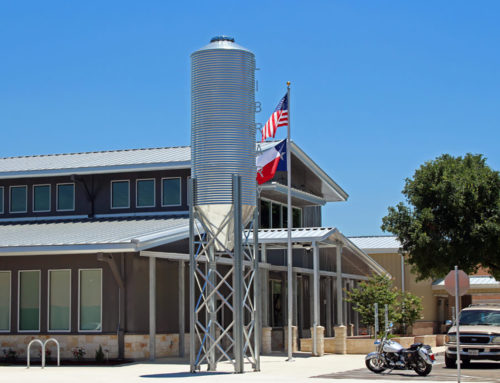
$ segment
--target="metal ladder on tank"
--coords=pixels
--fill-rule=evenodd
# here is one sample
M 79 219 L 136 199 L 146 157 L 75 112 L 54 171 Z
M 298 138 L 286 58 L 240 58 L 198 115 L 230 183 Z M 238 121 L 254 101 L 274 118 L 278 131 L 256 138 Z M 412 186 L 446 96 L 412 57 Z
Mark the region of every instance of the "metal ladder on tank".
M 50 338 L 44 341 L 43 343 L 41 339 L 34 339 L 30 341 L 27 347 L 27 368 L 30 368 L 30 349 L 33 343 L 38 343 L 40 344 L 42 349 L 41 356 L 41 368 L 43 369 L 45 366 L 46 362 L 46 358 L 45 354 L 46 346 L 49 342 L 53 342 L 56 344 L 57 350 L 57 366 L 60 366 L 60 345 L 58 341 L 54 338 Z

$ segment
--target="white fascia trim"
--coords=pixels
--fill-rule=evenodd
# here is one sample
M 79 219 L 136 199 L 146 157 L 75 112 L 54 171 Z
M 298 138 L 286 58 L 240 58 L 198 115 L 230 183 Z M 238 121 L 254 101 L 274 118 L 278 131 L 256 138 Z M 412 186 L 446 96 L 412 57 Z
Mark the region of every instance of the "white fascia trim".
M 400 252 L 400 248 L 359 248 L 362 249 L 365 253 L 370 254 L 401 254 Z
M 136 217 L 159 216 L 186 216 L 190 213 L 187 209 L 186 211 L 182 210 L 183 211 L 176 211 L 154 212 L 145 212 L 125 213 L 97 214 L 93 217 L 98 218 L 110 218 L 121 217 L 119 218 L 126 217 Z
M 291 196 L 311 203 L 311 204 L 324 206 L 326 204 L 326 200 L 322 198 L 306 192 L 293 188 L 291 190 Z M 261 185 L 258 187 L 262 190 L 269 190 L 277 192 L 284 194 L 287 194 L 288 190 L 288 186 L 275 182 L 270 183 Z
M 45 170 L 31 170 L 7 172 L 0 172 L 0 179 L 6 179 L 28 177 L 37 177 L 60 176 L 95 174 L 115 173 L 135 171 L 148 171 L 159 170 L 182 169 L 189 169 L 191 166 L 191 161 L 178 161 L 174 162 L 159 163 L 143 164 L 130 164 L 124 165 L 102 166 L 83 168 L 43 169 Z
M 340 201 L 346 201 L 348 198 L 348 194 L 325 172 L 301 149 L 292 141 L 291 144 L 291 151 L 316 174 L 318 175 L 321 180 L 327 184 L 330 188 L 338 197 Z
M 498 284 L 471 284 L 469 290 L 480 289 L 492 289 L 496 290 L 500 289 L 500 283 L 496 283 Z M 446 290 L 444 284 L 439 284 L 437 285 L 432 285 L 432 290 Z
M 63 220 L 69 220 L 86 219 L 89 217 L 86 215 L 60 215 L 56 216 L 46 216 L 26 217 L 8 218 L 4 218 L 0 219 L 0 222 L 27 222 L 40 221 Z
M 24 256 L 41 255 L 72 254 L 80 254 L 102 252 L 110 253 L 121 252 L 136 252 L 136 246 L 130 243 L 115 243 L 113 244 L 90 244 L 68 245 L 27 246 L 11 247 L 0 248 L 0 256 Z

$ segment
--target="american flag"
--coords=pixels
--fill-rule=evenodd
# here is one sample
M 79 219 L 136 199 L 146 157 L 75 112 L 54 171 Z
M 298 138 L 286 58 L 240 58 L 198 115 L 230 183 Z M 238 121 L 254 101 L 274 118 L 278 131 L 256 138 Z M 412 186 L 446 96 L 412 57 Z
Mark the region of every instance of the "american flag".
M 278 104 L 275 110 L 267 122 L 262 130 L 262 142 L 264 142 L 267 138 L 272 137 L 274 138 L 276 133 L 277 128 L 283 126 L 287 126 L 289 121 L 288 120 L 288 98 L 286 93 L 285 95 Z

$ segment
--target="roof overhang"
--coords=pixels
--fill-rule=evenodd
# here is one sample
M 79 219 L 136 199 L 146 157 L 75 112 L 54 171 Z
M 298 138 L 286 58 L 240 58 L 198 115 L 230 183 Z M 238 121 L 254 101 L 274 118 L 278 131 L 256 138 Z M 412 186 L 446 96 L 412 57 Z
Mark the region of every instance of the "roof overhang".
M 316 206 L 320 205 L 322 206 L 326 204 L 326 200 L 313 194 L 293 188 L 291 190 L 292 204 L 295 206 Z M 286 198 L 288 191 L 288 187 L 277 182 L 269 182 L 259 186 L 259 189 L 269 193 L 269 197 L 273 197 L 275 200 L 279 201 L 281 197 Z M 286 203 L 286 200 L 281 201 Z
M 0 256 L 23 256 L 46 255 L 59 255 L 99 253 L 138 252 L 181 240 L 189 238 L 189 224 L 187 223 L 161 230 L 152 230 L 148 233 L 143 233 L 140 235 L 129 234 L 124 232 L 121 239 L 110 242 L 104 242 L 94 241 L 91 233 L 86 242 L 76 243 L 31 244 L 25 245 L 21 243 L 17 245 L 0 246 Z M 64 230 L 64 222 L 53 223 L 53 225 L 61 225 L 61 230 Z M 48 223 L 30 224 L 31 227 L 36 229 L 36 225 L 45 225 Z M 95 226 L 97 238 L 100 228 Z M 203 227 L 199 224 L 199 230 L 203 233 Z M 54 238 L 57 239 L 57 232 Z M 168 219 L 163 220 L 168 222 Z
M 190 169 L 190 161 L 179 161 L 177 162 L 154 163 L 148 164 L 134 164 L 109 166 L 87 167 L 81 167 L 58 169 L 29 170 L 25 171 L 0 172 L 0 179 L 7 179 L 28 177 L 47 177 L 60 176 L 83 175 L 96 174 L 119 173 L 126 172 L 167 170 L 176 169 Z
M 291 144 L 291 152 L 302 162 L 315 174 L 319 177 L 322 182 L 322 196 L 325 200 L 327 202 L 346 201 L 348 198 L 348 194 L 320 167 L 301 149 L 292 141 Z

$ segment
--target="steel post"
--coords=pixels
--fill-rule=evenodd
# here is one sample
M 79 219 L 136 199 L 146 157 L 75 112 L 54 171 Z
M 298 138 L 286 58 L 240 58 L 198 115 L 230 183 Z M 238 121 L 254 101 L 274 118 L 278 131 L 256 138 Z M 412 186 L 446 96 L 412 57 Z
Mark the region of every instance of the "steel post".
M 190 258 L 189 267 L 189 289 L 190 333 L 190 372 L 192 373 L 196 371 L 196 361 L 195 338 L 196 334 L 195 329 L 195 275 L 196 269 L 194 246 L 194 218 L 194 190 L 196 183 L 196 178 L 188 178 L 188 193 L 189 215 L 189 238 L 190 236 L 189 247 Z
M 178 277 L 179 299 L 179 352 L 179 357 L 184 357 L 185 351 L 185 261 L 179 261 L 178 266 L 178 271 L 179 279 Z
M 239 175 L 233 175 L 232 179 L 233 183 L 234 217 L 234 268 L 233 281 L 234 295 L 233 299 L 234 313 L 234 345 L 235 373 L 241 373 L 244 371 L 243 356 L 243 349 L 244 345 L 243 332 L 244 321 L 243 314 L 243 276 L 242 231 L 241 202 L 241 179 Z

